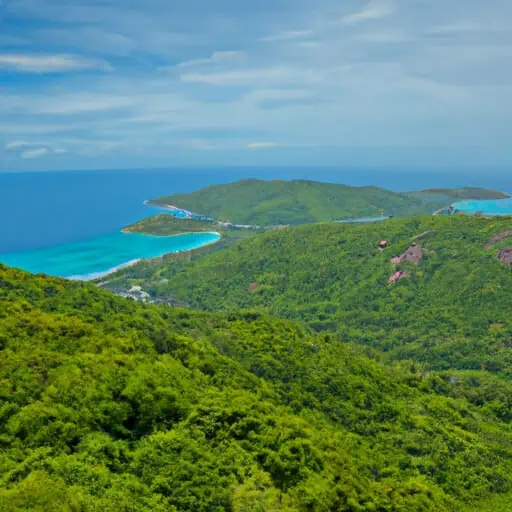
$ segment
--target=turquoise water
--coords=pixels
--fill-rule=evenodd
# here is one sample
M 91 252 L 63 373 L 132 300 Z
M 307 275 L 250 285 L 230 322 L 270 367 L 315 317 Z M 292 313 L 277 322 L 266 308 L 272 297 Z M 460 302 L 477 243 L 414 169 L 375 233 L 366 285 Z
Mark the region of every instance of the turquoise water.
M 459 202 L 455 203 L 452 205 L 454 209 L 465 213 L 472 214 L 479 212 L 481 212 L 486 215 L 512 215 L 512 198 L 499 200 L 474 200 Z
M 379 217 L 367 217 L 355 218 L 345 219 L 336 221 L 334 222 L 341 223 L 354 224 L 361 223 L 373 223 L 382 222 L 386 220 L 389 220 L 391 218 L 388 216 L 381 216 Z
M 193 249 L 212 243 L 220 239 L 219 235 L 215 233 L 196 233 L 186 234 L 170 237 L 160 237 L 135 234 L 126 234 L 118 232 L 112 234 L 86 240 L 58 245 L 29 251 L 5 253 L 0 254 L 0 262 L 15 267 L 34 273 L 44 273 L 50 275 L 67 278 L 88 280 L 100 277 L 120 268 L 136 262 L 140 259 L 160 257 L 165 254 Z

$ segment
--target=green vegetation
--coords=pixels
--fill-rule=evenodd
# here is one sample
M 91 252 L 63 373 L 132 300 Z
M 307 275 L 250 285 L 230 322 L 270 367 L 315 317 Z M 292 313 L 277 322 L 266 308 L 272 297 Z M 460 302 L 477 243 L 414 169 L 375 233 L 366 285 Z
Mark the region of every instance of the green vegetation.
M 505 199 L 509 197 L 507 194 L 496 190 L 473 187 L 463 187 L 465 188 L 450 189 L 442 188 L 430 189 L 409 193 L 426 199 L 437 197 L 435 196 L 442 196 L 450 198 L 453 202 L 467 200 L 482 200 Z
M 116 297 L 89 284 L 31 275 L 0 266 L 0 507 L 1 511 L 113 511 L 238 512 L 276 511 L 289 512 L 394 512 L 480 510 L 478 505 L 512 490 L 512 437 L 509 384 L 481 371 L 470 375 L 426 373 L 421 365 L 409 363 L 385 364 L 367 358 L 350 345 L 335 342 L 328 334 L 315 334 L 289 321 L 272 319 L 255 312 L 214 314 L 144 305 Z M 268 249 L 289 232 L 280 232 L 240 245 L 264 244 Z
M 512 228 L 512 220 L 507 218 L 447 217 L 438 216 L 409 219 L 397 219 L 370 225 L 317 224 L 268 233 L 254 238 L 228 250 L 204 257 L 186 265 L 165 265 L 156 267 L 145 274 L 132 274 L 130 284 L 143 284 L 151 294 L 172 296 L 197 308 L 213 311 L 233 311 L 250 308 L 274 315 L 304 322 L 315 330 L 336 333 L 338 339 L 360 343 L 386 352 L 390 358 L 418 360 L 435 369 L 486 369 L 512 378 L 512 318 L 510 314 L 510 295 L 512 288 L 512 267 L 497 260 L 500 249 L 512 245 L 510 236 L 501 240 L 489 249 L 484 248 L 492 237 Z M 392 265 L 391 258 L 403 254 L 414 242 L 422 248 L 425 255 L 418 265 L 408 262 Z M 408 277 L 393 285 L 388 282 L 395 271 L 408 272 Z M 378 246 L 379 240 L 389 240 L 388 248 L 383 251 Z
M 177 218 L 169 214 L 160 214 L 155 216 L 144 219 L 123 229 L 123 232 L 138 233 L 156 236 L 172 236 L 186 233 L 207 232 L 217 232 L 222 236 L 221 240 L 212 246 L 207 246 L 207 251 L 200 251 L 194 250 L 186 252 L 194 254 L 200 254 L 215 252 L 221 249 L 232 246 L 241 241 L 252 237 L 264 231 L 263 229 L 241 228 L 225 225 L 215 222 L 186 219 Z
M 169 236 L 187 233 L 210 232 L 219 232 L 218 225 L 212 222 L 187 219 L 180 219 L 168 214 L 160 214 L 142 220 L 123 229 L 122 231 L 128 233 L 134 233 L 149 234 L 159 236 Z
M 263 226 L 298 224 L 338 220 L 343 218 L 375 216 L 403 216 L 433 213 L 431 202 L 403 194 L 399 194 L 375 187 L 364 187 L 358 188 L 341 185 L 299 180 L 293 181 L 266 181 L 251 179 L 225 185 L 210 186 L 190 194 L 178 194 L 150 201 L 150 203 L 162 206 L 170 205 L 222 221 Z
M 158 264 L 163 262 L 167 264 L 182 261 L 188 262 L 201 256 L 207 255 L 233 246 L 262 232 L 262 230 L 237 228 L 221 225 L 215 222 L 193 220 L 177 218 L 169 214 L 160 214 L 142 220 L 123 229 L 123 232 L 146 234 L 156 236 L 172 236 L 186 233 L 203 232 L 217 232 L 222 236 L 218 242 L 187 251 L 166 254 L 161 258 L 144 260 L 137 264 L 121 270 L 114 274 L 97 280 L 97 284 L 102 286 L 107 285 L 110 290 L 117 291 L 126 287 L 136 277 L 137 283 L 130 284 L 129 288 L 134 284 L 143 284 L 156 278 L 159 268 Z
M 417 217 L 364 225 L 325 223 L 264 231 L 159 215 L 125 228 L 127 232 L 173 235 L 189 232 L 218 231 L 223 236 L 219 244 L 138 264 L 106 278 L 101 285 L 114 290 L 140 284 L 157 300 L 162 297 L 206 311 L 161 307 L 124 300 L 94 286 L 25 273 L 0 266 L 0 510 L 10 512 L 34 511 L 91 512 L 500 512 L 508 510 L 512 493 L 512 324 L 510 313 L 512 266 L 497 260 L 501 250 L 512 245 L 510 218 L 448 217 Z M 369 187 L 359 189 L 308 182 L 263 182 L 252 180 L 161 200 L 208 216 L 264 226 L 305 223 L 351 217 L 424 213 L 448 197 L 445 190 L 424 191 L 421 199 Z M 461 188 L 457 200 L 473 192 Z
M 511 508 L 512 498 L 512 493 L 504 495 L 500 495 L 492 498 L 487 498 L 479 503 L 473 503 L 469 506 L 467 508 L 466 512 L 510 512 Z

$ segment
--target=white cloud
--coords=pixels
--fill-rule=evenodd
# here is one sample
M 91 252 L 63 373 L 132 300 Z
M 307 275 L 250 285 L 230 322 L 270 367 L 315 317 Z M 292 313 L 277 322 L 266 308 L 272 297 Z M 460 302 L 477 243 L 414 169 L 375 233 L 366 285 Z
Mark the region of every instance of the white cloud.
M 111 67 L 106 61 L 90 59 L 72 55 L 38 55 L 16 54 L 0 54 L 0 68 L 3 67 L 14 69 L 21 72 L 34 73 L 61 73 L 92 69 L 96 69 L 104 71 L 110 71 Z
M 382 19 L 391 16 L 395 10 L 395 6 L 392 0 L 371 0 L 362 10 L 346 16 L 341 19 L 344 24 L 354 24 L 369 21 Z
M 27 142 L 22 140 L 16 140 L 14 141 L 8 142 L 4 147 L 5 150 L 16 150 L 29 145 L 31 144 Z
M 317 82 L 322 79 L 314 70 L 299 68 L 277 67 L 271 68 L 251 68 L 239 70 L 216 72 L 218 73 L 189 73 L 180 75 L 183 82 L 200 83 L 219 86 L 253 86 L 259 84 L 267 84 L 280 83 L 284 84 L 295 83 L 300 84 L 306 82 Z
M 247 144 L 247 148 L 249 149 L 256 150 L 269 149 L 278 147 L 278 144 L 274 142 L 268 141 L 262 141 L 260 142 L 254 142 Z
M 299 40 L 313 35 L 313 30 L 309 29 L 304 29 L 302 30 L 287 30 L 271 35 L 265 37 L 260 40 L 263 42 L 282 42 Z
M 35 149 L 31 149 L 24 151 L 20 154 L 23 159 L 33 159 L 42 157 L 50 153 L 50 149 L 46 148 L 37 148 Z
M 17 153 L 22 159 L 31 159 L 40 157 L 51 153 L 57 155 L 64 154 L 68 152 L 66 149 L 54 145 L 41 142 L 37 142 L 33 141 L 31 142 L 24 140 L 15 140 L 7 143 L 4 147 L 5 150 Z
M 213 53 L 210 57 L 202 59 L 196 59 L 182 62 L 177 65 L 177 67 L 191 67 L 204 65 L 221 63 L 226 62 L 243 59 L 246 53 L 239 51 L 219 51 Z
M 203 16 L 198 18 L 191 3 L 176 3 L 176 9 L 162 8 L 166 0 L 129 1 L 121 6 L 110 1 L 62 0 L 24 0 L 16 3 L 17 14 L 27 17 L 27 27 L 7 26 L 6 34 L 26 38 L 26 47 L 11 40 L 11 47 L 21 54 L 45 58 L 38 52 L 84 56 L 116 57 L 116 72 L 52 77 L 29 76 L 20 88 L 17 81 L 2 84 L 0 106 L 0 132 L 3 143 L 12 144 L 9 155 L 46 148 L 50 150 L 38 165 L 43 166 L 67 149 L 70 155 L 61 159 L 82 165 L 84 155 L 132 163 L 132 157 L 166 159 L 188 150 L 191 163 L 200 159 L 214 163 L 236 151 L 255 160 L 277 158 L 282 152 L 267 148 L 278 147 L 360 147 L 366 145 L 431 146 L 445 140 L 447 144 L 464 139 L 469 145 L 494 137 L 503 140 L 512 127 L 512 72 L 505 66 L 512 54 L 512 32 L 489 29 L 511 22 L 512 1 L 502 0 L 499 12 L 474 0 L 446 7 L 440 0 L 346 0 L 303 0 L 292 5 L 288 0 L 278 0 L 250 10 L 241 2 L 204 2 Z M 42 24 L 26 10 L 37 3 Z M 43 63 L 16 62 L 35 71 Z M 160 72 L 159 66 L 172 63 L 169 74 Z M 75 69 L 69 61 L 56 67 Z M 200 153 L 213 147 L 216 151 Z

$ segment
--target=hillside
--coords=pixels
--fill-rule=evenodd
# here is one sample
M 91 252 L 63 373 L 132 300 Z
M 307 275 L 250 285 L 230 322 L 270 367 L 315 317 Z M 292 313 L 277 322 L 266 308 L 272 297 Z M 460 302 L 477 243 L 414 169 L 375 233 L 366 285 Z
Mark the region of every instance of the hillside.
M 347 339 L 386 351 L 390 357 L 422 361 L 437 369 L 455 368 L 468 369 L 485 368 L 512 376 L 512 319 L 510 312 L 512 281 L 512 266 L 498 260 L 498 253 L 506 260 L 508 252 L 501 250 L 512 246 L 512 237 L 504 236 L 491 244 L 492 237 L 512 230 L 512 219 L 459 218 L 438 216 L 409 219 L 395 219 L 372 225 L 319 224 L 277 231 L 258 236 L 231 249 L 201 258 L 186 265 L 167 265 L 154 268 L 143 275 L 132 274 L 131 282 L 144 284 L 153 295 L 171 295 L 196 307 L 213 311 L 252 308 L 278 316 L 303 321 L 316 330 L 334 332 L 341 339 Z M 416 242 L 421 260 L 418 264 L 407 261 L 392 262 L 392 258 L 402 256 Z M 377 247 L 380 240 L 390 241 L 386 250 Z M 389 284 L 392 277 L 399 282 Z
M 316 336 L 287 321 L 275 320 L 255 313 L 211 314 L 143 305 L 115 297 L 91 285 L 32 275 L 0 266 L 0 493 L 0 510 L 9 511 L 31 510 L 229 512 L 268 510 L 292 512 L 390 511 L 394 512 L 479 510 L 481 505 L 512 489 L 512 435 L 508 386 L 480 372 L 467 382 L 450 375 L 424 373 L 419 365 L 384 366 L 359 354 L 348 344 L 334 343 L 328 335 Z
M 252 224 L 262 226 L 282 225 L 329 221 L 353 217 L 404 216 L 433 213 L 432 205 L 428 201 L 374 187 L 363 187 L 359 188 L 342 185 L 299 180 L 293 181 L 265 181 L 252 179 L 229 184 L 211 186 L 189 194 L 181 194 L 164 197 L 150 201 L 150 204 L 162 206 L 170 205 L 222 221 L 228 221 L 239 224 Z

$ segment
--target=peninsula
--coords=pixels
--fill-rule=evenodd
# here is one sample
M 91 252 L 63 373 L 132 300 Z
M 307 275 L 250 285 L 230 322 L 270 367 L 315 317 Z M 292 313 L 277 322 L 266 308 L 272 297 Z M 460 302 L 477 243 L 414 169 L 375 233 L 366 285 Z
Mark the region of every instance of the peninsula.
M 285 181 L 267 181 L 251 179 L 228 184 L 211 186 L 189 194 L 178 194 L 147 201 L 150 204 L 169 209 L 179 209 L 219 221 L 225 221 L 237 224 L 267 227 L 279 225 L 297 225 L 318 222 L 327 222 L 350 218 L 392 216 L 405 216 L 429 214 L 435 209 L 430 201 L 405 194 L 401 194 L 376 187 L 352 187 L 344 185 L 301 180 Z

